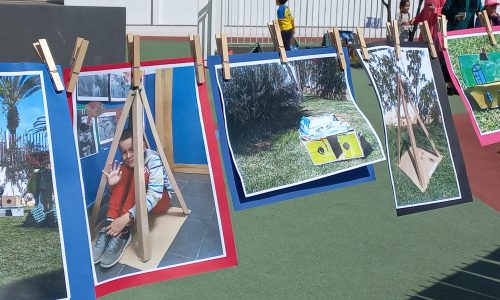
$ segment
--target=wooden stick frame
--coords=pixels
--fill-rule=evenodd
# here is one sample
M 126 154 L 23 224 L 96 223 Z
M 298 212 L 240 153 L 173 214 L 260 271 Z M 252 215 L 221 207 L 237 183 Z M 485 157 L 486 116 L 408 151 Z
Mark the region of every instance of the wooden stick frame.
M 273 20 L 273 21 L 268 23 L 268 28 L 270 32 L 271 38 L 273 42 L 276 51 L 280 52 L 279 53 L 281 63 L 288 63 L 288 60 L 283 40 L 281 33 L 281 28 L 280 30 L 279 24 L 277 20 Z
M 346 69 L 346 63 L 345 59 L 339 31 L 337 27 L 334 27 L 334 28 L 327 31 L 331 40 L 335 47 L 337 52 L 337 57 L 341 68 L 344 72 Z
M 74 92 L 78 78 L 87 50 L 89 43 L 89 41 L 79 37 L 76 40 L 71 61 L 70 63 L 71 69 L 71 75 L 69 80 L 66 86 L 66 91 L 70 93 Z
M 478 18 L 479 18 L 481 23 L 486 30 L 491 45 L 496 46 L 497 46 L 497 42 L 495 36 L 494 36 L 492 27 L 487 13 L 486 10 L 484 10 L 482 11 L 477 13 Z
M 441 154 L 438 150 L 425 125 L 418 112 L 417 108 L 413 102 L 406 99 L 405 94 L 400 74 L 398 76 L 398 90 L 397 113 L 398 122 L 397 133 L 397 144 L 398 162 L 398 166 L 401 162 L 401 113 L 400 109 L 403 105 L 404 117 L 409 137 L 410 137 L 411 149 L 413 152 L 414 158 L 414 162 L 416 174 L 420 185 L 424 187 L 424 179 L 423 168 L 417 158 L 417 148 L 415 136 L 413 130 L 410 119 L 408 111 L 408 102 L 411 107 L 416 117 L 419 124 L 431 145 L 437 157 L 442 158 Z
M 222 57 L 223 75 L 223 79 L 225 80 L 229 80 L 231 79 L 230 68 L 229 55 L 228 48 L 227 37 L 226 33 L 221 33 L 215 35 L 217 45 L 217 49 L 218 55 Z
M 201 84 L 205 82 L 205 72 L 203 62 L 202 50 L 201 45 L 200 38 L 199 34 L 194 34 L 189 36 L 190 40 L 191 51 L 195 61 L 195 66 L 197 82 L 199 84 Z
M 33 43 L 35 50 L 40 58 L 46 65 L 48 69 L 56 91 L 60 92 L 64 90 L 64 85 L 56 66 L 46 39 L 39 39 L 38 42 Z
M 115 137 L 112 141 L 106 162 L 105 169 L 112 163 L 119 145 L 119 140 L 124 130 L 126 121 L 132 108 L 133 139 L 134 153 L 144 153 L 144 138 L 143 117 L 144 111 L 150 125 L 154 140 L 160 157 L 182 209 L 187 216 L 190 212 L 174 177 L 169 164 L 165 156 L 164 151 L 155 124 L 145 91 L 142 86 L 135 87 L 131 84 L 131 88 L 119 119 L 115 133 Z M 149 236 L 149 226 L 148 215 L 145 197 L 146 189 L 144 177 L 144 159 L 143 155 L 134 155 L 134 176 L 136 207 L 136 218 L 138 238 L 138 252 L 140 261 L 148 261 L 151 257 L 151 250 Z M 106 184 L 106 174 L 102 173 L 90 220 L 91 232 L 94 236 L 97 218 Z M 141 45 L 135 45 L 140 41 L 134 36 L 133 43 L 133 47 L 129 49 L 134 51 L 131 55 L 132 59 L 138 52 L 135 51 Z M 139 61 L 139 68 L 136 68 L 139 78 L 139 85 L 141 76 L 140 63 Z
M 424 37 L 424 40 L 428 43 L 428 47 L 430 52 L 430 56 L 434 59 L 438 57 L 433 38 L 431 34 L 429 26 L 427 20 L 424 21 L 419 23 L 420 29 Z
M 369 61 L 369 54 L 367 48 L 366 42 L 364 36 L 364 32 L 362 28 L 358 26 L 357 28 L 356 26 L 356 36 L 357 36 L 361 51 L 363 60 L 368 61 Z

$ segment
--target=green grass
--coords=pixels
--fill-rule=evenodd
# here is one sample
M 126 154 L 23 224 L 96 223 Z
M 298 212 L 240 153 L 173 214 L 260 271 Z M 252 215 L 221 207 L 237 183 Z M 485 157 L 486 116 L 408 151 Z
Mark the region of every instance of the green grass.
M 243 178 L 247 193 L 249 194 L 314 178 L 381 159 L 383 155 L 378 145 L 377 139 L 362 116 L 357 110 L 351 101 L 334 101 L 322 99 L 317 97 L 307 96 L 303 104 L 304 115 L 318 115 L 328 113 L 334 113 L 341 119 L 347 120 L 355 130 L 361 133 L 374 150 L 370 152 L 362 158 L 330 163 L 318 166 L 314 166 L 305 147 L 300 142 L 298 131 L 300 119 L 296 120 L 296 128 L 291 128 L 284 132 L 280 132 L 280 127 L 274 131 L 280 133 L 271 134 L 267 140 L 254 144 L 248 145 L 243 149 L 233 147 L 235 159 Z
M 458 57 L 467 54 L 479 54 L 483 48 L 484 48 L 487 53 L 498 52 L 498 49 L 490 44 L 488 38 L 485 34 L 484 36 L 476 36 L 463 38 L 449 39 L 448 42 L 450 60 L 457 78 L 462 86 L 465 86 L 460 66 Z M 500 130 L 500 109 L 491 109 L 481 110 L 470 96 L 467 96 L 468 100 L 471 105 L 474 116 L 478 124 L 479 129 L 483 133 Z M 500 34 L 496 34 L 495 37 L 500 40 Z
M 25 221 L 25 217 L 2 217 L 0 220 L 0 260 L 2 263 L 0 266 L 0 285 L 4 285 L 35 276 L 56 271 L 63 269 L 63 264 L 58 229 L 40 228 L 24 228 L 19 226 Z
M 443 158 L 432 175 L 427 188 L 423 193 L 398 166 L 397 143 L 397 126 L 387 126 L 388 141 L 392 141 L 389 145 L 389 154 L 395 189 L 398 207 L 416 204 L 421 204 L 433 201 L 447 199 L 457 197 L 459 193 L 454 171 L 448 148 L 448 144 L 441 124 L 431 124 L 426 126 L 432 139 Z M 421 148 L 431 153 L 435 153 L 420 126 L 413 126 L 417 147 Z M 407 130 L 403 127 L 401 136 L 403 141 L 401 155 L 411 147 Z

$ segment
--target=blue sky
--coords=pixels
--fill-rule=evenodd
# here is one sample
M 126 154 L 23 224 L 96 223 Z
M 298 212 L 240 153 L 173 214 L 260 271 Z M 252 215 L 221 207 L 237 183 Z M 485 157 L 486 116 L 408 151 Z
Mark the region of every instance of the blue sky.
M 36 92 L 30 96 L 22 100 L 18 105 L 18 109 L 20 120 L 19 126 L 16 133 L 22 133 L 33 128 L 33 122 L 39 117 L 45 115 L 44 111 L 43 96 L 41 89 Z M 5 131 L 7 127 L 6 113 L 3 109 L 0 109 L 0 128 Z

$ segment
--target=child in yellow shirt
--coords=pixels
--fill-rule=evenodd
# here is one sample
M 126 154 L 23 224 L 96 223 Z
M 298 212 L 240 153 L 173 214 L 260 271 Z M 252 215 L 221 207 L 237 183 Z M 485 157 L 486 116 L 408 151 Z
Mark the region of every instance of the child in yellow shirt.
M 289 0 L 276 0 L 276 5 L 278 5 L 277 14 L 278 21 L 280 28 L 285 50 L 291 50 L 290 45 L 293 37 L 295 33 L 295 29 L 294 20 L 290 12 L 289 8 L 285 5 Z

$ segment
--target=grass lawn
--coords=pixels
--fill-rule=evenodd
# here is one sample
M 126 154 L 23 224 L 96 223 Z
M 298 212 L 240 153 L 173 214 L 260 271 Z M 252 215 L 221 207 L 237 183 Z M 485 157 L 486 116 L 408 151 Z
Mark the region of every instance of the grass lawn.
M 420 204 L 438 200 L 442 200 L 451 198 L 458 197 L 459 191 L 450 155 L 448 148 L 448 144 L 441 124 L 425 125 L 438 150 L 443 157 L 433 174 L 430 180 L 426 191 L 423 194 L 420 190 L 402 170 L 398 167 L 397 158 L 397 126 L 387 126 L 387 135 L 389 143 L 389 152 L 390 166 L 392 170 L 397 202 L 398 206 L 406 206 L 414 204 Z M 431 153 L 435 153 L 420 126 L 413 126 L 417 147 L 421 148 Z M 402 140 L 402 147 L 401 156 L 411 147 L 407 131 L 404 127 L 401 132 Z
M 351 101 L 331 101 L 312 96 L 306 96 L 303 106 L 303 115 L 311 116 L 332 113 L 336 114 L 338 118 L 348 121 L 354 129 L 361 133 L 372 149 L 365 151 L 365 157 L 357 159 L 329 163 L 315 167 L 305 147 L 301 144 L 298 133 L 300 118 L 296 119 L 296 127 L 283 132 L 281 128 L 276 128 L 267 140 L 254 144 L 247 145 L 245 149 L 233 147 L 235 159 L 243 180 L 247 194 L 250 194 L 303 181 L 330 174 L 382 159 L 383 155 L 378 145 L 377 139 L 367 123 Z
M 458 57 L 467 54 L 479 54 L 483 48 L 484 48 L 487 53 L 498 52 L 497 48 L 489 43 L 488 37 L 486 35 L 482 36 L 476 36 L 464 38 L 448 39 L 449 47 L 449 55 L 452 66 L 458 80 L 462 86 L 465 86 L 461 71 Z M 485 133 L 493 131 L 500 130 L 500 108 L 492 109 L 480 109 L 471 96 L 468 96 L 468 100 L 471 105 L 473 113 L 479 128 L 482 133 Z M 495 37 L 500 40 L 500 34 L 496 34 Z
M 58 229 L 40 228 L 24 228 L 19 226 L 25 221 L 25 217 L 2 217 L 0 220 L 0 260 L 2 263 L 0 267 L 0 290 L 5 285 L 13 283 L 17 281 L 36 276 L 57 271 L 62 271 L 63 265 Z M 64 284 L 64 282 L 56 284 Z

